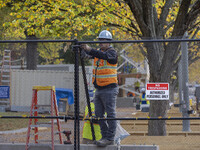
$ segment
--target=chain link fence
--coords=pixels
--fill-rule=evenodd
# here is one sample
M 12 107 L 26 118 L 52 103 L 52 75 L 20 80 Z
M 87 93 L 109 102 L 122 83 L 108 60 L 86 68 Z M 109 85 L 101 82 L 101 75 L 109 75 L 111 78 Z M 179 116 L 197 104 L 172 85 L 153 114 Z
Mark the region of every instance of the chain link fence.
M 57 88 L 72 89 L 73 93 L 74 104 L 70 105 L 67 103 L 68 97 L 61 98 L 58 104 L 58 109 L 60 113 L 60 116 L 68 116 L 60 118 L 61 126 L 61 131 L 71 131 L 67 134 L 62 134 L 63 141 L 69 142 L 69 137 L 71 143 L 75 144 L 77 150 L 82 142 L 83 127 L 86 120 L 83 120 L 85 113 L 85 108 L 87 105 L 87 100 L 92 98 L 94 88 L 92 84 L 92 67 L 79 66 L 80 62 L 78 52 L 76 52 L 74 59 L 75 65 L 64 65 L 50 66 L 46 65 L 46 68 L 40 67 L 44 69 L 33 71 L 24 70 L 24 61 L 12 68 L 11 75 L 12 75 L 11 82 L 11 94 L 17 94 L 10 97 L 11 101 L 10 106 L 11 104 L 10 110 L 19 111 L 20 116 L 25 118 L 27 117 L 20 114 L 27 114 L 32 96 L 32 88 L 35 84 L 43 86 L 51 85 Z M 199 143 L 200 135 L 200 122 L 196 105 L 195 89 L 196 89 L 195 85 L 188 85 L 189 89 L 188 102 L 192 99 L 192 103 L 190 103 L 189 110 L 195 110 L 189 114 L 185 120 L 189 121 L 189 131 L 184 131 L 184 113 L 182 111 L 184 107 L 183 96 L 184 91 L 180 90 L 181 95 L 176 92 L 173 103 L 167 113 L 167 118 L 154 118 L 155 120 L 164 119 L 166 120 L 166 128 L 167 136 L 148 136 L 148 120 L 150 120 L 148 111 L 143 111 L 139 108 L 140 98 L 140 91 L 142 87 L 145 87 L 147 80 L 143 80 L 136 95 L 128 95 L 128 90 L 133 93 L 136 88 L 128 86 L 121 88 L 122 96 L 117 98 L 117 106 L 116 110 L 119 123 L 130 135 L 120 141 L 121 145 L 158 145 L 160 150 L 176 150 L 199 149 L 200 145 Z M 0 143 L 26 143 L 26 126 L 24 129 L 11 131 L 0 131 Z M 145 42 L 193 42 L 198 40 L 175 39 L 173 40 L 159 40 L 123 41 L 112 41 L 116 46 L 120 43 L 132 43 L 137 44 Z M 45 139 L 49 138 L 50 129 L 41 128 L 39 138 L 44 138 Z M 133 77 L 133 81 L 129 78 L 123 78 L 124 82 L 137 82 L 140 76 Z M 60 40 L 62 41 L 41 41 L 36 42 L 79 42 L 75 40 L 71 41 Z M 4 112 L 0 112 L 0 116 L 12 116 L 12 113 Z M 28 41 L 5 41 L 5 43 L 25 43 Z M 49 99 L 45 94 L 40 96 L 41 99 L 45 99 L 42 101 L 45 102 Z M 48 112 L 40 112 L 37 116 L 48 116 Z M 82 41 L 82 43 L 95 44 L 100 42 L 88 41 Z M 8 118 L 4 118 L 0 123 L 7 123 Z M 79 47 L 74 47 L 75 51 L 78 51 Z M 24 123 L 28 119 L 22 119 Z M 89 96 L 86 95 L 87 89 Z M 27 88 L 28 91 L 22 91 Z M 20 73 L 19 69 L 23 69 Z M 179 75 L 183 74 L 181 71 Z M 180 75 L 178 79 L 182 78 Z M 55 135 L 57 132 L 55 128 Z M 23 60 L 20 57 L 19 60 Z M 18 113 L 14 114 L 18 116 Z

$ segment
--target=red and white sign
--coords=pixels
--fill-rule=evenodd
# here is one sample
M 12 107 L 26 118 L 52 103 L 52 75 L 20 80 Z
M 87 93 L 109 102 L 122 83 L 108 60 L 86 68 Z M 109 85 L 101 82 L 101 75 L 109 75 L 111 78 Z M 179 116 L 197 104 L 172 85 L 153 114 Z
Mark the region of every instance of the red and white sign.
M 146 99 L 149 100 L 169 100 L 169 83 L 147 83 L 146 86 Z

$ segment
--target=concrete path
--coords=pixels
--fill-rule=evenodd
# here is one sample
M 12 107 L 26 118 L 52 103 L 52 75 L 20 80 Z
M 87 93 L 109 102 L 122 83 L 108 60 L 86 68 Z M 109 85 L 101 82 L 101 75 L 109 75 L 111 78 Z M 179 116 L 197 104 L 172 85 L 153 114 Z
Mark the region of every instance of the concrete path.
M 156 146 L 154 145 L 124 145 L 120 147 L 119 147 L 116 145 L 110 145 L 106 147 L 97 147 L 96 145 L 88 144 L 90 145 L 82 144 L 80 146 L 80 150 L 158 150 L 160 149 Z M 0 144 L 0 150 L 21 150 L 25 149 L 25 144 Z M 55 150 L 74 150 L 74 145 L 62 145 L 58 144 L 60 145 L 55 145 Z M 51 147 L 43 145 L 35 145 L 30 147 L 29 150 L 51 150 Z

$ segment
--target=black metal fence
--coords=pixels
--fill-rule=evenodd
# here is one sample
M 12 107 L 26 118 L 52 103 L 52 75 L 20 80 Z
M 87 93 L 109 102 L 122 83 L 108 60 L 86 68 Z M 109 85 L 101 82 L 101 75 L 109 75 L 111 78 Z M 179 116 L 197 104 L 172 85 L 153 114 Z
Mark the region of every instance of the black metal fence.
M 108 120 L 112 118 L 95 118 L 91 117 L 92 115 L 90 104 L 88 88 L 85 70 L 85 66 L 84 61 L 81 57 L 82 76 L 83 74 L 84 86 L 86 91 L 86 95 L 87 105 L 89 109 L 89 114 L 90 118 L 84 118 L 80 117 L 79 107 L 79 55 L 81 50 L 80 48 L 80 44 L 86 44 L 107 43 L 139 43 L 166 42 L 193 42 L 200 41 L 200 39 L 168 39 L 164 40 L 160 39 L 152 39 L 150 40 L 137 40 L 111 41 L 88 41 L 68 40 L 14 40 L 0 41 L 0 43 L 37 43 L 42 42 L 40 43 L 51 42 L 69 42 L 73 43 L 73 44 L 72 48 L 75 55 L 74 62 L 74 100 L 75 98 L 74 105 L 74 115 L 73 117 L 67 116 L 19 116 L 0 116 L 0 119 L 6 119 L 10 118 L 15 119 L 45 119 L 64 119 L 65 121 L 70 120 L 74 120 L 74 148 L 75 150 L 79 150 L 80 148 L 80 121 L 86 120 L 90 120 L 93 139 L 94 140 L 95 140 L 93 124 L 93 120 L 99 119 L 97 120 L 103 119 Z M 147 116 L 145 117 L 134 117 L 122 118 L 118 117 L 114 119 L 117 120 L 122 120 L 120 121 L 127 120 L 132 120 L 130 121 L 137 120 L 135 121 L 144 120 L 195 120 L 200 120 L 200 117 L 167 117 L 165 118 L 161 117 L 151 118 Z

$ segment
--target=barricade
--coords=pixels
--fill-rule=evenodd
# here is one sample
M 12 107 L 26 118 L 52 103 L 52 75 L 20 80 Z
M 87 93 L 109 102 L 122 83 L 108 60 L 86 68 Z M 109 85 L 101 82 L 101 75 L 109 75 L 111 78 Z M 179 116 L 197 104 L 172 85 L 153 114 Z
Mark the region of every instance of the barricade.
M 25 43 L 30 42 L 28 43 L 35 42 L 72 42 L 74 43 L 73 48 L 74 53 L 75 51 L 75 58 L 74 79 L 74 98 L 75 96 L 74 112 L 73 117 L 67 116 L 58 116 L 59 119 L 62 119 L 66 121 L 73 120 L 74 122 L 74 145 L 68 145 L 67 146 L 68 147 L 72 147 L 79 150 L 79 149 L 85 147 L 82 145 L 80 145 L 81 140 L 80 142 L 81 133 L 80 135 L 81 129 L 80 120 L 83 120 L 80 115 L 79 108 L 79 92 L 80 94 L 79 87 L 79 53 L 78 55 L 80 44 L 86 44 L 107 43 L 136 43 L 157 42 L 193 42 L 200 41 L 200 39 L 171 39 L 165 40 L 153 39 L 151 40 L 144 40 L 114 41 L 107 41 L 109 42 L 103 41 L 88 41 L 68 40 L 26 40 L 4 41 L 0 41 L 0 43 Z M 200 119 L 199 117 L 171 117 L 171 116 L 164 118 L 161 117 L 151 118 L 147 116 L 143 118 L 136 118 L 132 117 L 124 118 L 116 118 L 116 120 L 125 121 L 123 120 L 134 121 L 132 120 L 139 122 L 137 121 L 160 120 L 180 120 L 178 121 L 187 120 L 195 120 L 199 121 Z M 30 117 L 28 116 L 0 116 L 0 119 L 4 119 L 9 118 L 16 119 L 21 118 L 26 119 L 30 119 Z M 142 147 L 140 146 L 135 146 L 136 147 L 144 149 L 147 148 L 150 150 L 151 148 L 155 148 L 157 149 L 159 147 L 155 146 L 149 147 L 149 146 L 145 144 L 146 145 Z M 127 149 L 128 150 L 134 147 L 134 146 L 128 146 L 121 145 L 121 149 L 125 150 Z M 193 135 L 187 132 L 179 132 L 186 137 L 187 136 Z M 87 102 L 88 100 L 89 94 L 87 90 L 89 89 L 86 85 L 85 90 L 86 88 L 86 92 Z M 50 119 L 52 117 L 44 116 L 37 116 L 44 119 L 46 118 Z M 139 135 L 147 136 L 147 132 L 144 132 L 141 134 L 138 132 Z M 193 133 L 194 136 L 199 136 L 199 133 Z M 82 69 L 82 71 L 84 71 L 84 65 L 82 61 L 81 63 L 83 64 Z M 87 145 L 87 149 L 90 148 L 95 148 Z M 58 147 L 66 146 L 67 145 L 63 145 L 59 145 Z M 174 134 L 169 132 L 168 136 L 169 135 L 173 135 Z M 97 118 L 89 118 L 89 120 L 95 119 Z M 134 132 L 131 134 L 136 135 L 136 131 L 134 134 Z M 147 126 L 147 123 L 142 124 Z M 83 73 L 83 77 L 85 73 L 83 72 Z M 177 132 L 176 136 L 179 133 Z M 101 118 L 99 119 L 103 119 L 105 118 Z M 17 143 L 15 146 L 17 147 Z M 108 120 L 109 118 L 105 119 Z M 182 123 L 177 123 L 180 124 Z

